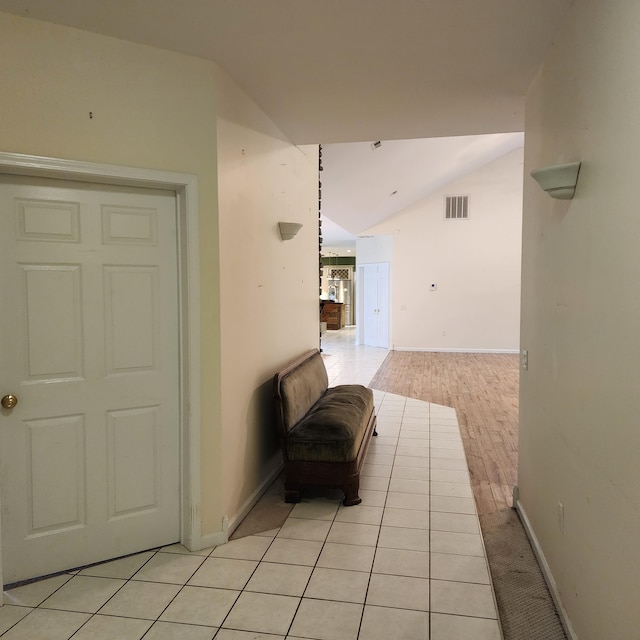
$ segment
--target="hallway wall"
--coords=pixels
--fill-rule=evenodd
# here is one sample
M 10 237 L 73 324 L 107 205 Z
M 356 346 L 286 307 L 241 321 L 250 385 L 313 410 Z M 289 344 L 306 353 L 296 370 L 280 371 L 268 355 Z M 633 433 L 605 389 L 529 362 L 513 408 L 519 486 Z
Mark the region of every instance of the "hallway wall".
M 391 343 L 395 349 L 408 350 L 475 351 L 517 351 L 519 347 L 521 234 L 522 222 L 522 174 L 523 152 L 520 148 L 449 184 L 382 223 L 362 232 L 376 236 L 386 235 L 394 245 L 391 265 Z M 445 195 L 469 195 L 469 218 L 465 220 L 444 220 L 444 199 Z M 430 283 L 435 283 L 437 288 L 430 291 Z M 358 262 L 362 260 L 358 243 Z
M 0 151 L 194 174 L 198 177 L 200 253 L 201 475 L 201 503 L 196 505 L 204 538 L 221 536 L 224 517 L 237 518 L 246 502 L 267 476 L 277 451 L 270 408 L 270 378 L 292 356 L 318 345 L 318 147 L 295 147 L 243 91 L 213 62 L 0 12 Z M 277 233 L 278 220 L 303 222 L 304 228 L 293 241 L 283 242 Z
M 637 388 L 640 377 L 640 298 L 638 294 L 640 229 L 637 181 L 640 90 L 639 42 L 640 4 L 632 0 L 617 0 L 611 3 L 577 0 L 527 97 L 523 249 L 522 347 L 529 350 L 529 371 L 521 371 L 519 470 L 520 499 L 546 559 L 577 637 L 581 640 L 626 640 L 639 637 L 638 578 L 640 567 L 640 466 L 638 462 L 640 401 Z M 528 175 L 533 168 L 578 160 L 583 161 L 575 197 L 572 201 L 552 200 Z M 564 506 L 564 526 L 559 526 L 558 503 Z
M 126 166 L 192 173 L 199 178 L 201 309 L 202 457 L 203 479 L 201 514 L 204 534 L 220 530 L 223 493 L 213 471 L 220 467 L 220 374 L 217 188 L 214 64 L 195 58 L 74 29 L 0 13 L 0 143 L 2 151 Z
M 224 487 L 224 511 L 233 526 L 252 503 L 255 492 L 282 461 L 274 423 L 272 396 L 272 377 L 279 368 L 305 351 L 318 346 L 319 318 L 318 295 L 319 276 L 318 259 L 318 145 L 295 147 L 242 90 L 221 70 L 216 70 L 219 205 L 222 384 L 221 406 L 222 420 L 222 480 Z M 277 221 L 299 222 L 304 226 L 292 240 L 282 241 L 278 230 Z

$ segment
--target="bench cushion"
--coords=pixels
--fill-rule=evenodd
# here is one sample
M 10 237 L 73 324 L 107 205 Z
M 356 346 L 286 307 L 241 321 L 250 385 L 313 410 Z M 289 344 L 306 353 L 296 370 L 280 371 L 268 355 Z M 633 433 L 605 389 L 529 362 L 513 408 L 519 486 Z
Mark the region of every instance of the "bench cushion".
M 294 461 L 344 462 L 355 460 L 374 406 L 372 390 L 360 385 L 340 385 L 326 390 L 319 400 L 312 406 L 308 413 L 288 434 L 285 441 L 288 459 Z

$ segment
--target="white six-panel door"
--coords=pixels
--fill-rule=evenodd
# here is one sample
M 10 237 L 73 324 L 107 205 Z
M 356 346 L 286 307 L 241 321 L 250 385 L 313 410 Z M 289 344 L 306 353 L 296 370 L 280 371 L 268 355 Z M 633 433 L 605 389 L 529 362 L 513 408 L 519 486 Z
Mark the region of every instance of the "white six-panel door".
M 177 541 L 179 537 L 179 345 L 175 195 L 165 192 L 2 176 L 0 188 L 0 397 L 12 393 L 19 401 L 13 409 L 0 409 L 0 486 L 2 493 L 2 557 L 5 584 Z

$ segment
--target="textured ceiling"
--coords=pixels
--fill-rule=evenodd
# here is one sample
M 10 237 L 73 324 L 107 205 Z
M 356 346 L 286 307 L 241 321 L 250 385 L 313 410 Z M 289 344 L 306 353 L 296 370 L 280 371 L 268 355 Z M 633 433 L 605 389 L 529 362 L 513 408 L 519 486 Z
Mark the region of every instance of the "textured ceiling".
M 0 0 L 1 10 L 217 61 L 295 144 L 318 143 L 325 145 L 323 191 L 324 234 L 328 244 L 354 249 L 356 234 L 425 196 L 431 191 L 491 160 L 521 137 L 481 136 L 464 140 L 457 136 L 519 132 L 524 128 L 524 96 L 573 0 Z M 372 154 L 370 142 L 384 140 L 382 148 Z M 441 140 L 411 140 L 436 137 Z
M 349 232 L 356 235 L 403 209 L 428 196 L 431 192 L 524 145 L 524 138 L 522 133 L 509 133 L 449 138 L 418 139 L 397 141 L 384 141 L 375 150 L 370 143 L 351 143 L 323 146 L 323 212 L 330 217 L 341 220 L 341 225 Z M 363 220 L 362 212 L 367 212 L 367 219 Z
M 523 97 L 572 0 L 0 0 L 2 10 L 215 60 L 228 72 L 296 144 L 418 138 L 516 131 L 523 129 Z

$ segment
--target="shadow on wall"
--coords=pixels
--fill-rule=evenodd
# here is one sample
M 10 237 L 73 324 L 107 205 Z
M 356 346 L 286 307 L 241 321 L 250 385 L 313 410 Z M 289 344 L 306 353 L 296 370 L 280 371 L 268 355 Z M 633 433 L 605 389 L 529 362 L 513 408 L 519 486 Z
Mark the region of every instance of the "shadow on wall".
M 246 497 L 254 492 L 272 470 L 268 465 L 280 450 L 275 417 L 275 407 L 273 395 L 273 381 L 271 377 L 269 380 L 257 387 L 252 394 L 247 411 L 246 420 L 247 437 L 245 451 L 244 485 L 242 495 Z

